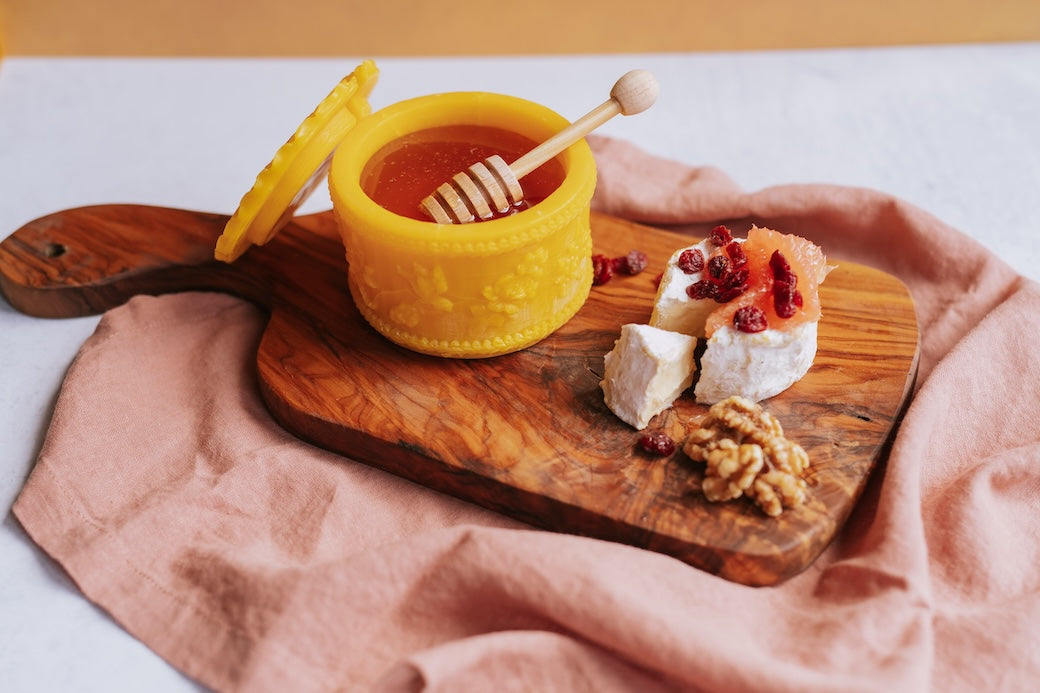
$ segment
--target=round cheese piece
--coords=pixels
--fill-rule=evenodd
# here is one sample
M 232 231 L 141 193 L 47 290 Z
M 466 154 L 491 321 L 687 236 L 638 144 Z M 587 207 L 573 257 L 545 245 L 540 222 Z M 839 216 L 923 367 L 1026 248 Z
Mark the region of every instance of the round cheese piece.
M 804 376 L 812 365 L 817 349 L 817 322 L 807 322 L 786 331 L 769 329 L 756 333 L 745 333 L 728 326 L 718 328 L 708 341 L 700 360 L 700 373 L 694 391 L 696 402 L 712 405 L 731 396 L 740 396 L 755 402 L 770 398 L 784 391 Z

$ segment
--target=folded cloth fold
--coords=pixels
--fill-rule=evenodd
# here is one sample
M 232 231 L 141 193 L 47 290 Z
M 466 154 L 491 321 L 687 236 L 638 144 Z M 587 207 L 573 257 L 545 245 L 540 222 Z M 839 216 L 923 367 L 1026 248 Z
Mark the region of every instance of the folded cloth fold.
M 208 292 L 137 298 L 107 313 L 70 368 L 36 466 L 13 509 L 31 539 L 65 568 L 85 596 L 174 666 L 209 687 L 225 691 L 577 691 L 893 691 L 1028 690 L 1040 677 L 1040 428 L 1040 285 L 1019 276 L 979 244 L 920 209 L 876 191 L 821 185 L 787 185 L 745 194 L 721 171 L 655 158 L 622 141 L 593 137 L 600 178 L 594 205 L 602 212 L 697 233 L 717 223 L 759 223 L 808 237 L 834 256 L 873 265 L 899 276 L 913 292 L 921 328 L 922 360 L 917 390 L 888 458 L 838 538 L 807 571 L 773 588 L 752 588 L 727 582 L 662 555 L 607 541 L 543 532 L 303 443 L 275 425 L 259 400 L 252 359 L 265 318 L 252 305 Z

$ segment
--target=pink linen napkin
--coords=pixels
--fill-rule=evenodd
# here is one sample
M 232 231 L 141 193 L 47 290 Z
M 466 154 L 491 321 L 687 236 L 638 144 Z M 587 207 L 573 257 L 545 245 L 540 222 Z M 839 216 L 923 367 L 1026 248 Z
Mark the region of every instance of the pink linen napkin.
M 834 544 L 805 572 L 777 587 L 752 588 L 724 581 L 663 555 L 609 542 L 540 531 L 301 442 L 275 425 L 258 398 L 252 360 L 265 318 L 250 304 L 219 294 L 193 293 L 135 300 L 106 314 L 68 372 L 40 458 L 13 510 L 32 539 L 65 568 L 86 597 L 177 668 L 211 688 L 226 691 L 926 691 L 1029 690 L 1040 676 L 1040 286 L 1020 276 L 975 242 L 912 205 L 871 190 L 796 184 L 744 194 L 720 171 L 664 161 L 615 140 L 592 138 L 600 172 L 596 208 L 629 219 L 699 231 L 722 221 L 739 228 L 752 221 L 811 238 L 833 256 L 876 266 L 900 277 L 910 288 L 918 308 L 922 343 L 921 377 L 889 458 Z

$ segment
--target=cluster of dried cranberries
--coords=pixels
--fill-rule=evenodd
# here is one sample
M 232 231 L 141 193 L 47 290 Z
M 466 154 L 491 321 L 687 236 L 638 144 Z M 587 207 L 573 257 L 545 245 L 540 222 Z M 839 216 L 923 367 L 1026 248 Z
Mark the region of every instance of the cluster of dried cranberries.
M 644 270 L 648 261 L 646 254 L 638 250 L 632 250 L 627 255 L 611 258 L 601 254 L 592 255 L 593 271 L 593 285 L 602 285 L 609 281 L 616 273 L 628 275 L 636 275 Z
M 778 317 L 785 319 L 792 317 L 803 304 L 802 294 L 797 289 L 797 276 L 784 256 L 779 250 L 775 250 L 770 258 L 769 264 L 773 279 L 773 283 L 771 291 L 774 308 Z M 733 326 L 740 332 L 752 333 L 764 331 L 768 326 L 766 315 L 759 307 L 753 305 L 740 307 L 733 315 Z
M 739 242 L 733 240 L 730 230 L 725 225 L 719 225 L 712 229 L 708 237 L 709 243 L 717 248 L 722 248 L 723 252 L 713 253 L 707 259 L 699 248 L 689 248 L 683 251 L 677 260 L 677 267 L 687 274 L 705 273 L 705 277 L 687 286 L 687 296 L 695 300 L 712 299 L 719 303 L 727 303 L 747 292 L 750 276 L 746 253 Z M 797 287 L 797 277 L 781 251 L 775 250 L 770 258 L 769 264 L 773 280 L 771 292 L 774 307 L 778 316 L 785 319 L 792 317 L 803 304 L 803 298 Z M 734 327 L 740 331 L 750 333 L 764 331 L 768 327 L 766 315 L 761 308 L 752 305 L 742 307 L 736 311 L 733 317 Z
M 716 247 L 724 247 L 724 254 L 716 254 L 706 261 L 701 250 L 694 248 L 688 249 L 681 254 L 677 263 L 679 268 L 688 275 L 706 270 L 707 276 L 687 287 L 687 294 L 694 299 L 713 299 L 720 303 L 729 302 L 744 293 L 748 288 L 749 272 L 747 265 L 747 258 L 739 242 L 733 240 L 730 230 L 722 224 L 713 228 L 709 236 L 709 242 Z

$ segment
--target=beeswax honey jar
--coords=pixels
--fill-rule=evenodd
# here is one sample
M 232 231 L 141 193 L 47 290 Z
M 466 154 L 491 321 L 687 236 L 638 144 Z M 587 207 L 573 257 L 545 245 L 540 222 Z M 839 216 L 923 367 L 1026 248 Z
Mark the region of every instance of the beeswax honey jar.
M 494 152 L 508 160 L 565 127 L 569 122 L 548 108 L 516 97 L 477 91 L 422 96 L 394 104 L 363 119 L 341 142 L 333 158 L 328 180 L 334 211 L 346 250 L 349 286 L 356 305 L 367 321 L 385 337 L 411 350 L 439 356 L 465 358 L 488 357 L 516 351 L 540 341 L 568 321 L 586 301 L 591 285 L 591 241 L 589 211 L 597 173 L 591 151 L 582 139 L 525 179 L 527 207 L 480 223 L 439 225 L 423 218 L 418 202 L 454 173 Z
M 481 222 L 439 225 L 420 213 L 420 201 L 455 173 L 493 154 L 511 160 L 568 126 L 567 120 L 544 106 L 512 96 L 480 92 L 433 94 L 400 102 L 373 113 L 367 100 L 379 74 L 373 62 L 367 60 L 337 85 L 278 152 L 247 193 L 216 243 L 215 258 L 232 263 L 252 246 L 266 244 L 289 220 L 307 195 L 327 175 L 333 210 L 347 253 L 346 281 L 358 310 L 375 330 L 399 345 L 415 351 L 443 357 L 480 358 L 510 353 L 539 342 L 569 320 L 585 302 L 592 284 L 590 204 L 596 180 L 595 162 L 588 144 L 581 139 L 524 177 L 523 201 Z

